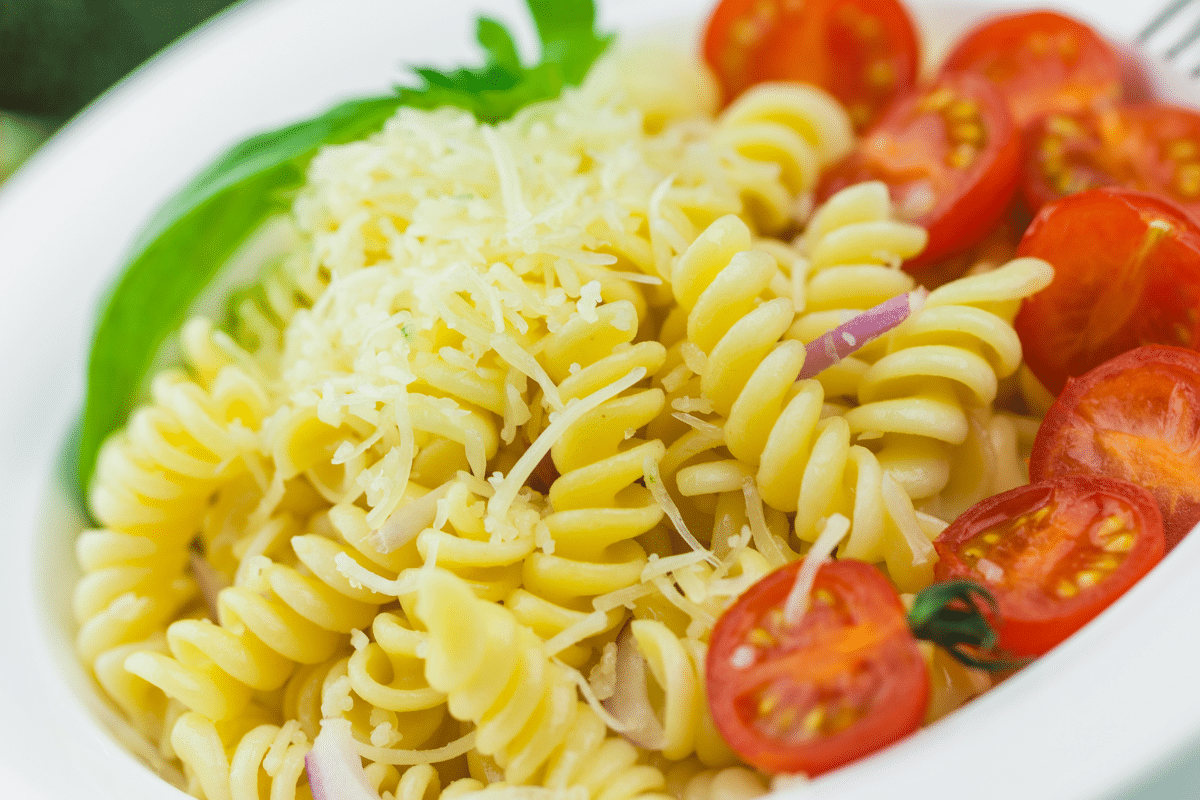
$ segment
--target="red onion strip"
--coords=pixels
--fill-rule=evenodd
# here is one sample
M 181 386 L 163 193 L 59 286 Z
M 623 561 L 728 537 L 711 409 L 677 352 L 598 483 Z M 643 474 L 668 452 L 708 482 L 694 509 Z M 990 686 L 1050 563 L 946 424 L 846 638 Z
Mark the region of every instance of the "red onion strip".
M 304 759 L 310 789 L 315 800 L 382 800 L 368 780 L 352 735 L 350 722 L 343 718 L 329 718 L 321 721 L 321 729 L 314 741 L 313 746 Z
M 617 650 L 614 694 L 602 701 L 603 708 L 627 728 L 620 733 L 634 745 L 650 750 L 662 750 L 667 735 L 651 704 L 646 683 L 646 666 L 635 639 L 630 625 L 626 624 L 617 639 Z
M 848 356 L 875 339 L 899 325 L 922 308 L 928 293 L 924 288 L 919 287 L 913 291 L 899 295 L 856 315 L 846 322 L 829 331 L 806 345 L 806 358 L 797 380 L 811 378 Z

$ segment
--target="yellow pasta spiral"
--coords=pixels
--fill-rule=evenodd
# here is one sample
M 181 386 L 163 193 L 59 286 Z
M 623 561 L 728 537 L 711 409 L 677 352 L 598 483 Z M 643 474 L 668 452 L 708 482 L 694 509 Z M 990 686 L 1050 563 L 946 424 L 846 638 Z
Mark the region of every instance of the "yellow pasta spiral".
M 74 590 L 73 609 L 79 628 L 75 644 L 81 658 L 91 667 L 99 683 L 144 734 L 156 735 L 165 709 L 147 684 L 124 670 L 125 657 L 139 650 L 166 650 L 161 631 L 197 594 L 196 582 L 185 573 L 188 557 L 186 543 L 166 542 L 113 530 L 103 529 L 82 532 L 76 543 L 78 561 L 84 573 Z
M 508 541 L 494 540 L 485 523 L 486 502 L 472 494 L 464 484 L 455 482 L 441 502 L 447 521 L 443 530 L 428 528 L 417 535 L 416 544 L 423 561 L 434 560 L 437 565 L 452 572 L 469 583 L 479 596 L 497 602 L 503 600 L 521 585 L 524 561 L 534 551 L 534 535 L 532 524 Z
M 852 531 L 844 552 L 869 561 L 886 560 L 893 578 L 904 587 L 921 588 L 931 577 L 933 552 L 918 522 L 909 496 L 884 474 L 873 452 L 850 441 L 852 430 L 843 416 L 825 416 L 824 391 L 818 380 L 795 381 L 806 356 L 803 344 L 795 339 L 780 340 L 794 323 L 794 302 L 783 297 L 759 302 L 778 268 L 775 258 L 753 248 L 749 228 L 736 217 L 725 217 L 708 227 L 676 263 L 673 281 L 679 304 L 688 310 L 686 339 L 705 355 L 700 389 L 716 413 L 724 418 L 723 439 L 735 461 L 706 463 L 684 468 L 677 477 L 681 491 L 734 491 L 751 471 L 763 500 L 778 511 L 796 512 L 795 531 L 799 539 L 815 540 L 820 519 L 839 512 L 851 519 Z
M 640 618 L 630 623 L 633 638 L 657 687 L 650 696 L 661 696 L 662 700 L 658 713 L 665 737 L 661 750 L 664 757 L 677 760 L 695 753 L 700 762 L 707 766 L 722 766 L 734 763 L 737 759 L 717 731 L 708 708 L 705 689 L 705 670 L 706 644 L 696 639 L 679 637 L 660 621 Z
M 276 528 L 272 538 L 289 543 L 296 559 L 295 567 L 258 554 L 244 560 L 234 585 L 221 590 L 217 600 L 219 625 L 206 620 L 184 619 L 171 624 L 166 633 L 170 656 L 156 652 L 132 653 L 125 661 L 125 668 L 211 720 L 222 720 L 238 713 L 248 703 L 252 690 L 271 691 L 282 687 L 296 664 L 316 664 L 327 660 L 351 630 L 368 627 L 384 597 L 351 582 L 337 569 L 336 558 L 346 552 L 346 547 L 317 534 L 299 535 L 295 521 L 280 517 L 267 524 Z
M 820 88 L 804 84 L 767 82 L 755 85 L 731 104 L 718 118 L 718 140 L 728 145 L 745 158 L 778 166 L 778 172 L 763 180 L 745 185 L 742 195 L 749 215 L 763 232 L 778 232 L 803 215 L 796 200 L 809 194 L 818 180 L 821 168 L 849 153 L 854 140 L 851 122 L 840 104 Z
M 394 712 L 395 720 L 389 720 L 394 730 L 402 733 L 404 746 L 411 749 L 421 746 L 431 739 L 443 722 L 446 696 L 430 686 L 424 675 L 424 663 L 420 651 L 426 639 L 425 634 L 413 630 L 402 617 L 388 611 L 378 615 L 372 624 L 373 641 L 359 640 L 347 666 L 347 676 L 355 693 L 374 708 Z
M 927 232 L 922 227 L 896 220 L 886 185 L 876 181 L 850 186 L 828 199 L 814 214 L 798 243 L 802 280 L 792 280 L 796 291 L 793 301 L 799 314 L 786 335 L 807 343 L 843 323 L 857 313 L 914 288 L 913 278 L 899 268 L 903 261 L 920 253 L 927 241 Z M 883 353 L 884 343 L 877 340 L 823 371 L 817 378 L 830 398 L 855 398 L 860 378 L 871 362 Z
M 1013 374 L 1021 362 L 1021 344 L 1010 323 L 1019 301 L 1047 286 L 1054 275 L 1051 267 L 1039 259 L 1019 258 L 991 272 L 960 278 L 931 292 L 923 309 L 886 337 L 886 352 L 862 374 L 857 391 L 858 405 L 844 415 L 852 433 L 874 437 L 880 463 L 914 497 L 928 497 L 942 491 L 950 479 L 950 449 L 967 441 L 970 430 L 969 410 L 989 406 L 995 398 L 998 380 Z
M 257 452 L 257 431 L 267 411 L 267 396 L 246 374 L 233 368 L 219 370 L 209 390 L 177 371 L 161 372 L 151 384 L 152 404 L 134 411 L 125 428 L 105 442 L 99 456 L 89 504 L 97 518 L 112 529 L 152 537 L 160 541 L 185 541 L 195 534 L 211 493 L 222 483 L 233 479 L 246 470 L 246 460 Z
M 567 428 L 550 450 L 559 475 L 548 492 L 553 511 L 545 520 L 554 552 L 536 551 L 524 562 L 523 585 L 506 602 L 520 620 L 543 636 L 553 636 L 592 610 L 586 599 L 637 583 L 646 562 L 646 552 L 634 539 L 652 529 L 664 514 L 647 488 L 639 484 L 646 460 L 660 461 L 665 450 L 661 441 L 640 439 L 635 433 L 658 415 L 665 404 L 662 390 L 633 388 L 601 404 Z M 656 342 L 633 342 L 637 327 L 635 308 L 625 300 L 596 307 L 593 319 L 576 316 L 546 338 L 541 358 L 548 374 L 557 383 L 564 402 L 582 398 L 625 377 L 639 367 L 652 374 L 662 365 L 666 350 Z M 608 628 L 620 624 L 620 613 L 611 614 Z
M 312 744 L 294 721 L 280 725 L 264 723 L 249 728 L 223 729 L 199 713 L 187 712 L 176 721 L 171 731 L 171 745 L 184 765 L 194 792 L 197 788 L 207 800 L 312 800 L 305 772 L 305 757 Z
M 542 640 L 502 606 L 477 599 L 468 586 L 448 572 L 437 570 L 423 574 L 415 613 L 430 635 L 425 671 L 429 684 L 447 695 L 451 715 L 476 725 L 476 750 L 493 758 L 511 784 L 537 783 L 555 791 L 584 786 L 590 799 L 617 800 L 644 796 L 661 788 L 665 780 L 656 768 L 639 764 L 638 750 L 622 738 L 608 736 L 606 726 L 594 711 L 576 698 L 576 686 L 566 667 L 547 658 Z

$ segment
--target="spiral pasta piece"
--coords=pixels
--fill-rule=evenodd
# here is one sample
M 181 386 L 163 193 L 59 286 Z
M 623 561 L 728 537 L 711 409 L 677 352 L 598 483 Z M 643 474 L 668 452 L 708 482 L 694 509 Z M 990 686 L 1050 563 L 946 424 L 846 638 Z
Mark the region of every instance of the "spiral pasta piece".
M 695 753 L 699 761 L 706 766 L 722 766 L 734 763 L 737 759 L 717 731 L 708 708 L 705 690 L 705 659 L 708 647 L 697 639 L 678 637 L 663 623 L 650 619 L 638 619 L 629 624 L 637 646 L 658 689 L 653 695 L 663 697 L 659 714 L 665 737 L 661 750 L 664 757 L 677 760 Z
M 864 372 L 858 385 L 858 405 L 844 415 L 852 433 L 874 437 L 880 463 L 915 499 L 938 494 L 949 480 L 950 449 L 967 441 L 970 430 L 969 409 L 989 406 L 995 398 L 998 380 L 1013 374 L 1021 362 L 1021 344 L 1010 322 L 1020 300 L 1047 286 L 1054 275 L 1051 267 L 1039 259 L 1019 258 L 991 272 L 960 278 L 937 289 L 928 296 L 923 309 L 886 337 L 886 353 Z
M 634 387 L 601 404 L 566 429 L 552 447 L 551 456 L 559 475 L 548 490 L 553 511 L 544 520 L 554 551 L 535 551 L 524 562 L 523 585 L 506 602 L 520 620 L 543 636 L 549 637 L 570 626 L 591 610 L 586 599 L 637 583 L 647 560 L 644 549 L 634 539 L 657 526 L 664 513 L 646 487 L 639 485 L 646 460 L 660 461 L 665 451 L 662 441 L 640 439 L 634 434 L 660 413 L 665 400 L 661 390 Z M 662 365 L 666 350 L 656 342 L 632 343 L 637 328 L 634 308 L 629 302 L 621 301 L 598 306 L 591 321 L 580 314 L 547 337 L 541 358 L 549 375 L 557 383 L 564 402 L 585 397 L 641 368 L 652 374 Z M 605 629 L 619 625 L 621 614 L 612 613 Z
M 792 339 L 781 340 L 792 326 L 795 314 L 792 302 L 783 298 L 759 301 L 779 266 L 768 253 L 753 250 L 750 229 L 736 217 L 726 217 L 711 225 L 677 262 L 673 280 L 679 304 L 688 309 L 687 340 L 706 355 L 700 389 L 717 414 L 725 418 L 722 437 L 736 462 L 698 465 L 679 472 L 679 482 L 694 481 L 713 490 L 729 490 L 752 472 L 762 499 L 774 509 L 795 513 L 795 533 L 801 540 L 814 541 L 820 519 L 839 512 L 850 518 L 852 531 L 843 552 L 870 561 L 886 560 L 893 578 L 905 588 L 918 589 L 930 580 L 934 554 L 909 497 L 883 470 L 873 451 L 851 442 L 852 429 L 844 416 L 826 416 L 824 388 L 817 380 L 795 381 L 806 356 L 802 342 Z M 697 481 L 697 471 L 710 472 L 708 480 Z
M 817 183 L 821 169 L 849 152 L 854 140 L 851 121 L 839 103 L 820 88 L 806 84 L 766 82 L 753 86 L 726 108 L 718 119 L 718 139 L 749 160 L 777 165 L 778 173 L 765 180 L 757 181 L 743 188 L 743 199 L 749 216 L 754 219 L 762 232 L 777 232 L 803 216 L 796 200 L 808 195 Z
M 237 730 L 223 731 L 211 721 L 196 712 L 187 712 L 177 720 L 171 731 L 172 746 L 184 765 L 190 782 L 210 800 L 312 800 L 305 773 L 305 756 L 311 748 L 311 743 L 294 721 L 281 726 L 269 723 L 261 724 L 243 733 Z
M 451 715 L 476 725 L 476 749 L 503 768 L 506 781 L 513 784 L 539 783 L 555 791 L 583 786 L 589 798 L 612 800 L 640 797 L 658 790 L 665 784 L 661 771 L 638 763 L 638 751 L 624 739 L 608 736 L 605 725 L 591 708 L 576 698 L 576 686 L 566 667 L 547 658 L 542 640 L 502 606 L 477 599 L 466 584 L 445 571 L 424 572 L 416 606 L 417 617 L 430 634 L 424 672 L 430 685 L 447 695 Z
M 375 708 L 394 712 L 394 718 L 387 721 L 394 731 L 402 732 L 405 748 L 416 748 L 430 740 L 443 723 L 446 697 L 443 693 L 431 687 L 424 676 L 424 662 L 420 653 L 427 636 L 410 628 L 403 618 L 390 612 L 378 614 L 371 627 L 374 641 L 366 641 L 365 636 L 355 642 L 355 652 L 347 663 L 347 676 L 354 693 Z
M 210 495 L 218 486 L 237 477 L 257 451 L 256 431 L 266 413 L 267 395 L 243 373 L 231 368 L 218 372 L 212 388 L 208 390 L 175 370 L 158 374 L 151 384 L 152 403 L 134 412 L 125 428 L 107 441 L 101 449 L 89 502 L 95 516 L 110 528 L 167 541 L 185 541 L 196 532 Z
M 743 766 L 734 766 L 717 769 L 706 769 L 693 761 L 684 761 L 667 772 L 668 790 L 679 800 L 748 800 L 765 795 L 769 790 L 767 782 L 761 774 Z
M 921 227 L 896 220 L 886 185 L 877 181 L 853 185 L 833 195 L 816 211 L 798 242 L 799 268 L 790 285 L 795 289 L 792 300 L 799 314 L 786 335 L 807 344 L 859 312 L 914 288 L 915 282 L 909 274 L 899 269 L 902 262 L 923 250 L 929 236 Z M 875 341 L 817 375 L 828 397 L 854 399 L 858 384 L 869 365 L 883 353 L 884 342 Z
M 269 522 L 275 539 L 289 542 L 297 560 L 296 568 L 259 554 L 246 559 L 233 585 L 218 594 L 218 625 L 207 620 L 185 619 L 172 623 L 166 634 L 171 656 L 155 652 L 136 652 L 126 659 L 125 668 L 211 720 L 222 720 L 237 714 L 247 705 L 252 691 L 272 691 L 284 685 L 295 664 L 315 664 L 327 660 L 352 629 L 368 627 L 383 597 L 346 579 L 337 568 L 336 559 L 346 548 L 316 534 L 297 535 L 296 523 L 286 517 Z

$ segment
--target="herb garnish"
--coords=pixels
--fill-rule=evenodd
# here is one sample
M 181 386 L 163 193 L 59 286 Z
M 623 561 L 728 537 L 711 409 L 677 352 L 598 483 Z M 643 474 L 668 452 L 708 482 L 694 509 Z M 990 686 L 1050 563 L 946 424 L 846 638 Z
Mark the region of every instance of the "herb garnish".
M 967 580 L 958 579 L 930 585 L 917 594 L 908 615 L 909 628 L 916 638 L 930 641 L 943 647 L 957 660 L 968 666 L 991 671 L 1005 671 L 1019 668 L 1028 664 L 1028 659 L 1007 659 L 993 654 L 999 638 L 981 604 L 985 604 L 993 617 L 998 614 L 999 608 L 994 596 L 983 586 Z

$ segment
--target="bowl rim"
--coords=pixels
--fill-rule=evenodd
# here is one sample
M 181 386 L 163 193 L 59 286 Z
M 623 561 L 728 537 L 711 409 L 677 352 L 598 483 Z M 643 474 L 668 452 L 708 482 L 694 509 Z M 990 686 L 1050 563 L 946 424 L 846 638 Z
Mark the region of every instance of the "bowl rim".
M 22 390 L 6 400 L 4 457 L 0 458 L 0 496 L 15 510 L 12 558 L 0 561 L 0 600 L 11 610 L 0 627 L 19 648 L 17 658 L 0 659 L 0 698 L 20 725 L 0 724 L 0 785 L 19 787 L 25 797 L 56 800 L 86 784 L 100 797 L 181 798 L 110 737 L 103 720 L 112 713 L 72 653 L 67 591 L 75 576 L 71 537 L 59 535 L 83 523 L 71 509 L 59 457 L 79 395 L 90 308 L 143 219 L 184 179 L 241 136 L 319 110 L 341 96 L 387 90 L 388 58 L 350 59 L 362 69 L 351 79 L 321 81 L 311 69 L 302 76 L 316 85 L 302 97 L 218 97 L 220 91 L 236 94 L 246 75 L 213 73 L 213 65 L 226 58 L 242 69 L 262 68 L 256 37 L 269 34 L 277 56 L 299 65 L 304 49 L 276 41 L 292 33 L 303 41 L 345 35 L 323 0 L 257 0 L 237 5 L 167 50 L 95 102 L 57 135 L 0 190 L 0 266 L 15 277 L 16 291 L 0 302 L 0 323 L 15 343 L 24 330 L 47 330 L 48 345 L 29 356 L 8 347 L 0 366 Z M 1200 583 L 1186 578 L 1200 567 L 1200 537 L 1189 537 L 1144 580 L 1094 622 L 1034 665 L 948 718 L 857 764 L 781 790 L 781 797 L 866 798 L 885 792 L 949 798 L 970 784 L 975 798 L 1039 797 L 1094 798 L 1132 787 L 1200 736 L 1200 686 L 1187 670 L 1200 654 L 1200 634 L 1174 622 L 1179 609 L 1200 608 Z M 378 0 L 344 0 L 336 14 L 409 24 L 394 37 L 417 61 L 460 62 L 472 55 L 468 43 L 444 49 L 421 39 L 424 29 L 466 31 L 475 10 L 485 7 L 508 20 L 522 20 L 519 0 L 459 0 L 401 13 Z M 614 0 L 601 4 L 601 18 L 622 28 L 649 29 L 708 6 L 705 0 Z M 55 223 L 80 220 L 92 191 L 114 193 L 108 226 L 87 219 L 64 237 Z M 940 18 L 950 9 L 973 14 L 998 4 L 948 0 L 911 1 L 920 18 Z M 189 151 L 175 138 L 153 153 L 155 139 L 204 113 L 215 115 L 206 129 L 192 131 Z M 138 175 L 94 163 L 105 154 L 140 166 Z M 1112 689 L 1131 668 L 1138 688 L 1114 696 Z M 260 80 L 301 80 L 279 68 Z M 522 46 L 533 42 L 529 26 L 516 24 Z M 133 135 L 124 127 L 131 114 L 146 128 Z M 1153 681 L 1144 680 L 1145 664 L 1157 665 Z M 71 281 L 61 284 L 63 266 L 71 267 Z M 73 758 L 54 758 L 66 745 Z M 1089 7 L 1075 0 L 1055 5 Z M 316 35 L 311 25 L 332 26 Z

